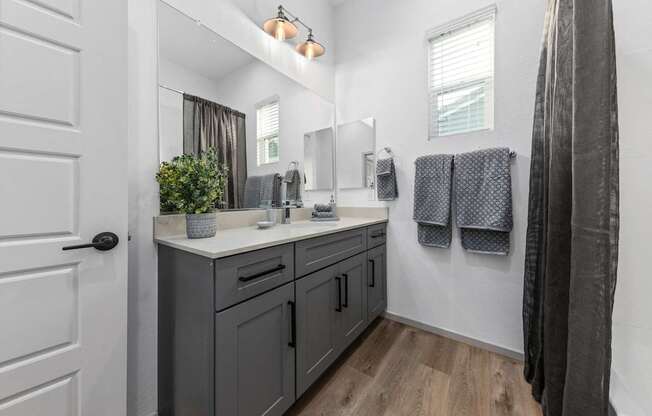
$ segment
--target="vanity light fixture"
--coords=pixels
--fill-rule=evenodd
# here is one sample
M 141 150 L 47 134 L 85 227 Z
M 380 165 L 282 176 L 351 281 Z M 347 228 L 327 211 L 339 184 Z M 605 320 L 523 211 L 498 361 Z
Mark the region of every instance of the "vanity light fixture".
M 267 20 L 263 23 L 263 28 L 266 33 L 278 40 L 283 41 L 294 38 L 298 34 L 298 29 L 295 23 L 298 23 L 308 30 L 308 36 L 306 40 L 296 46 L 296 51 L 308 59 L 313 59 L 325 54 L 325 50 L 324 46 L 317 42 L 314 38 L 312 29 L 281 5 L 279 5 L 277 16 Z M 288 19 L 289 15 L 293 20 Z

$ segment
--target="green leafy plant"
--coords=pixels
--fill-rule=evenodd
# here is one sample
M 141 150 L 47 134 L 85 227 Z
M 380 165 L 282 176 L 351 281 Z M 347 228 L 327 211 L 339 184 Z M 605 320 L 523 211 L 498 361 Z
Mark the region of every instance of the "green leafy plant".
M 176 157 L 169 162 L 162 162 L 159 171 L 156 176 L 160 189 L 161 212 L 179 212 L 187 214 L 199 214 L 212 212 L 217 202 L 222 198 L 229 169 L 224 165 L 219 164 L 216 153 L 212 148 L 197 156 L 191 155 L 183 155 Z

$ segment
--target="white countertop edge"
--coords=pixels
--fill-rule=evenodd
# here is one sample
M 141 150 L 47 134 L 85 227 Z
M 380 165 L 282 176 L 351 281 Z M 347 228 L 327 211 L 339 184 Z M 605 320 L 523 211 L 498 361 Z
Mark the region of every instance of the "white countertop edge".
M 216 259 L 272 247 L 336 233 L 388 222 L 387 218 L 354 218 L 350 217 L 345 220 L 356 220 L 356 224 L 335 226 L 323 230 L 315 231 L 307 231 L 302 235 L 276 239 L 258 243 L 254 243 L 217 251 L 210 251 L 191 246 L 192 242 L 203 242 L 208 240 L 221 238 L 219 229 L 216 236 L 208 239 L 202 239 L 192 240 L 183 235 L 165 237 L 153 239 L 156 243 L 212 259 Z M 232 233 L 235 231 L 249 231 L 264 232 L 267 230 L 260 230 L 255 226 L 224 230 Z M 278 224 L 271 229 L 287 226 L 291 227 L 292 224 L 286 225 Z M 298 224 L 309 223 L 312 221 L 299 221 Z

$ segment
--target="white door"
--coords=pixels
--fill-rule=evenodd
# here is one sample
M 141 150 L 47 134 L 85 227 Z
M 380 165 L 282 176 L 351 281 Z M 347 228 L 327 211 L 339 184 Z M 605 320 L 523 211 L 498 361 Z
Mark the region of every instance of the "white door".
M 126 0 L 0 0 L 0 416 L 120 416 L 126 413 L 127 258 L 126 25 Z M 116 233 L 121 242 L 109 252 L 92 248 L 64 251 L 62 247 L 90 242 L 96 234 L 105 231 Z

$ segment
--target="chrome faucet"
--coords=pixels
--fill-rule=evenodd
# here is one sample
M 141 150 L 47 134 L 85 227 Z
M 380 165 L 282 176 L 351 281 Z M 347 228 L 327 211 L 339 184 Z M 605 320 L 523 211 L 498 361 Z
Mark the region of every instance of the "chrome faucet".
M 284 224 L 291 224 L 291 209 L 290 202 L 291 201 L 287 200 L 283 202 L 283 214 L 281 223 Z

